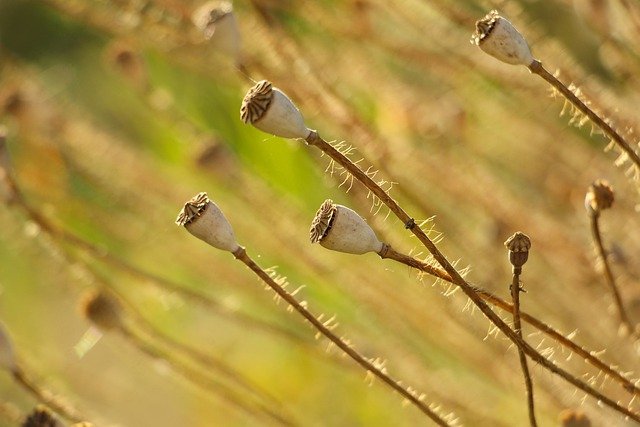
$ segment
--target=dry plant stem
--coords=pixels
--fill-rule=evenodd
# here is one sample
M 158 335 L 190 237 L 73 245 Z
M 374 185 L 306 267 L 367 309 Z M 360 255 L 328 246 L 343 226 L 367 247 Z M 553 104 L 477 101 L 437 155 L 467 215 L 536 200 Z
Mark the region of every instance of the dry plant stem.
M 601 370 L 620 384 L 625 390 L 635 395 L 640 396 L 640 389 L 632 382 L 612 367 L 593 355 L 594 352 L 588 351 L 547 324 L 526 312 L 520 311 L 520 317 L 524 321 L 548 336 L 571 351 L 575 353 L 597 369 Z M 386 252 L 384 248 L 379 255 L 384 259 L 391 259 L 426 273 L 444 280 L 448 282 L 452 282 L 450 276 L 443 270 L 406 255 L 398 252 L 388 245 L 386 245 Z M 513 312 L 513 305 L 499 297 L 481 288 L 474 286 L 475 291 L 480 295 L 482 299 L 497 307 L 509 312 Z
M 288 292 L 281 286 L 275 282 L 271 276 L 267 273 L 249 257 L 244 248 L 240 247 L 237 251 L 233 253 L 234 257 L 246 265 L 280 297 L 308 321 L 323 335 L 361 366 L 367 371 L 379 378 L 386 384 L 396 391 L 403 397 L 413 404 L 439 426 L 450 426 L 447 422 L 441 418 L 416 396 L 410 392 L 359 353 L 349 344 L 341 338 L 336 335 Z
M 530 425 L 533 427 L 537 427 L 535 415 L 534 397 L 533 386 L 527 362 L 526 356 L 522 349 L 518 347 L 518 351 L 521 367 L 525 381 L 527 397 L 528 410 Z M 513 302 L 513 309 L 514 329 L 520 338 L 523 338 L 520 315 L 520 306 L 519 295 L 521 290 L 519 276 L 522 268 L 518 267 L 514 269 L 513 278 L 511 286 L 511 294 Z
M 626 312 L 624 305 L 608 260 L 607 254 L 602 241 L 599 224 L 600 213 L 594 211 L 590 216 L 590 226 L 593 240 L 596 247 L 597 255 L 602 263 L 605 280 L 614 298 L 615 303 L 620 323 L 628 332 L 633 334 L 634 337 L 637 337 L 635 329 Z
M 215 300 L 205 295 L 163 278 L 142 270 L 125 262 L 107 251 L 53 224 L 37 210 L 28 203 L 16 181 L 9 173 L 3 177 L 10 190 L 10 203 L 18 206 L 24 211 L 28 218 L 36 224 L 43 231 L 55 240 L 60 239 L 84 251 L 93 257 L 132 276 L 152 283 L 170 293 L 175 293 L 187 300 L 198 304 L 239 323 L 249 326 L 253 329 L 261 330 L 279 335 L 291 341 L 301 344 L 305 343 L 305 339 L 295 332 L 270 323 L 265 322 L 243 313 L 230 310 Z
M 636 152 L 626 140 L 602 118 L 597 114 L 588 106 L 576 96 L 573 92 L 553 75 L 546 70 L 540 61 L 534 60 L 528 67 L 531 72 L 538 75 L 550 84 L 557 90 L 575 107 L 584 114 L 595 124 L 624 151 L 633 162 L 638 169 L 640 169 L 640 158 Z
M 248 404 L 242 394 L 220 382 L 213 379 L 177 360 L 161 349 L 141 338 L 127 327 L 120 327 L 119 330 L 127 340 L 133 343 L 137 348 L 148 356 L 154 359 L 162 360 L 169 364 L 174 371 L 189 382 L 198 386 L 211 395 L 244 413 L 254 417 L 261 418 L 267 417 L 270 420 L 280 425 L 290 426 L 295 425 L 290 421 L 283 418 L 268 407 L 259 405 L 253 406 Z
M 545 368 L 606 405 L 640 423 L 640 415 L 622 406 L 550 361 L 519 337 L 487 304 L 476 291 L 474 287 L 467 282 L 448 261 L 432 241 L 407 213 L 383 189 L 355 164 L 326 141 L 321 138 L 316 131 L 311 131 L 309 135 L 305 140 L 310 145 L 317 147 L 349 172 L 390 209 L 418 239 L 429 251 L 434 258 L 452 279 L 452 283 L 460 287 L 463 291 L 488 319 L 514 343 L 517 347 L 522 349 L 531 359 Z
M 26 374 L 22 368 L 18 367 L 12 371 L 12 373 L 14 380 L 27 390 L 40 402 L 44 404 L 57 413 L 66 419 L 75 423 L 79 423 L 87 419 L 79 414 L 77 410 L 56 400 L 49 391 L 44 390 L 33 382 Z

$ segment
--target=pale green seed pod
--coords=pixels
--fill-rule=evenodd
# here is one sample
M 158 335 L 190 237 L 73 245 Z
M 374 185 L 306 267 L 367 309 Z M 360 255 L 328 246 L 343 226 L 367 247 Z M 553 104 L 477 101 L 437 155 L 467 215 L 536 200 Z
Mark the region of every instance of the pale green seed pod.
M 231 252 L 235 252 L 240 248 L 236 240 L 233 229 L 231 225 L 217 205 L 209 200 L 206 192 L 201 192 L 188 201 L 180 212 L 176 221 L 176 224 L 183 226 L 192 234 L 215 248 Z
M 311 131 L 305 124 L 303 117 L 299 110 L 287 95 L 278 89 L 273 87 L 269 81 L 264 80 L 259 82 L 248 91 L 243 100 L 241 108 L 241 120 L 245 123 L 250 124 L 263 131 L 284 138 L 298 138 L 305 139 Z
M 310 239 L 312 243 L 318 242 L 324 247 L 331 250 L 347 253 L 360 254 L 371 252 L 379 253 L 383 249 L 383 244 L 377 237 L 374 231 L 358 213 L 344 206 L 335 204 L 330 200 L 325 200 L 317 212 L 310 229 Z
M 528 66 L 535 60 L 525 39 L 522 35 L 508 20 L 504 18 L 495 10 L 493 10 L 483 18 L 476 22 L 476 31 L 471 40 L 472 44 L 479 46 L 483 51 L 507 64 Z

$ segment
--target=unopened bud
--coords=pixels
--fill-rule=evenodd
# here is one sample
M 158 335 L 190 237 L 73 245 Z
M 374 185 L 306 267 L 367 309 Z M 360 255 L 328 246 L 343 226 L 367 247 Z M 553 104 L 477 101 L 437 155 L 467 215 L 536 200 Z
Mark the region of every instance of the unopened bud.
M 527 262 L 530 248 L 531 248 L 531 242 L 529 237 L 525 234 L 521 232 L 516 232 L 504 242 L 505 245 L 509 251 L 509 261 L 515 269 L 521 269 L 523 265 Z
M 81 304 L 81 310 L 85 317 L 93 323 L 97 327 L 104 332 L 120 328 L 122 325 L 122 308 L 120 302 L 114 297 L 102 291 L 92 291 L 86 295 Z
M 495 10 L 493 10 L 483 18 L 476 22 L 476 31 L 471 39 L 471 43 L 480 47 L 483 51 L 496 58 L 508 64 L 529 66 L 534 60 L 529 47 L 525 39 L 522 35 L 508 20 L 504 18 Z
M 284 138 L 300 138 L 305 139 L 311 131 L 306 127 L 302 115 L 296 106 L 283 92 L 278 89 L 273 87 L 269 81 L 264 80 L 259 82 L 248 91 L 243 100 L 240 112 L 241 114 L 241 120 L 245 123 L 250 124 L 263 131 Z
M 356 254 L 363 254 L 369 252 L 379 252 L 383 249 L 383 244 L 377 237 L 372 229 L 358 213 L 344 206 L 334 204 L 332 200 L 325 200 L 317 212 L 310 229 L 310 239 L 312 243 L 318 242 L 325 248 L 341 252 Z
M 590 214 L 598 214 L 602 211 L 608 209 L 613 205 L 614 199 L 614 190 L 608 181 L 600 179 L 590 185 L 585 197 L 585 207 Z
M 201 192 L 188 201 L 180 212 L 176 221 L 176 224 L 183 226 L 192 234 L 212 246 L 219 249 L 231 252 L 235 252 L 239 247 L 234 234 L 232 226 L 217 205 L 208 199 L 207 192 Z

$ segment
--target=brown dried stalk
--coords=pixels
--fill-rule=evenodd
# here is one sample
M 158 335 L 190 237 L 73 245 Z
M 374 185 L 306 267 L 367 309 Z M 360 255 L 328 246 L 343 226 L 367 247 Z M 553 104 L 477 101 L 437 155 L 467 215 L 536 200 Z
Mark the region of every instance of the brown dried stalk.
M 316 131 L 311 131 L 305 140 L 310 145 L 317 147 L 350 173 L 355 178 L 359 181 L 390 209 L 396 216 L 418 239 L 429 251 L 434 258 L 452 279 L 452 283 L 459 286 L 462 290 L 487 318 L 515 344 L 525 352 L 533 360 L 545 368 L 606 405 L 640 423 L 640 415 L 621 405 L 599 392 L 589 385 L 558 366 L 521 339 L 486 303 L 476 291 L 458 272 L 421 228 L 417 226 L 413 218 L 371 178 L 348 158 L 319 136 Z
M 281 298 L 284 300 L 309 322 L 324 336 L 328 339 L 368 372 L 376 376 L 410 402 L 439 426 L 451 426 L 448 422 L 443 419 L 437 414 L 414 393 L 399 384 L 399 382 L 387 374 L 384 369 L 377 366 L 362 355 L 351 345 L 346 341 L 332 332 L 333 331 L 307 309 L 292 295 L 276 282 L 273 278 L 251 259 L 244 248 L 241 247 L 233 253 L 235 258 L 243 263 L 248 267 L 268 286 Z
M 520 316 L 522 320 L 548 336 L 566 348 L 575 353 L 588 363 L 600 370 L 620 384 L 625 390 L 637 396 L 640 396 L 640 389 L 632 382 L 611 366 L 594 356 L 595 352 L 587 350 L 544 322 L 524 311 L 520 311 Z M 442 269 L 431 265 L 412 257 L 398 252 L 387 244 L 387 250 L 380 253 L 380 257 L 384 259 L 390 259 L 421 271 L 450 283 L 452 283 L 451 277 Z M 513 312 L 513 305 L 488 291 L 474 285 L 473 286 L 475 290 L 483 300 L 507 312 Z

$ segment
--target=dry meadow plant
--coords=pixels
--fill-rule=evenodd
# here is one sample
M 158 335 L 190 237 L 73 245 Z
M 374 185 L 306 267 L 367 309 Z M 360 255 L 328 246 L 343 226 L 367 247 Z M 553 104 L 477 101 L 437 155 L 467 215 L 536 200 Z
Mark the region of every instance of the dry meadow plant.
M 46 1 L 0 2 L 0 316 L 16 340 L 0 328 L 0 367 L 9 374 L 0 384 L 0 419 L 11 424 L 88 426 L 74 409 L 36 384 L 62 390 L 100 425 L 388 425 L 541 425 L 626 427 L 640 423 L 638 368 L 638 271 L 637 197 L 619 189 L 626 175 L 637 183 L 640 168 L 634 111 L 640 86 L 640 7 L 629 0 L 505 2 L 477 22 L 479 2 L 351 0 L 334 2 L 162 0 Z M 258 276 L 276 303 L 287 302 L 286 311 L 264 305 L 264 291 L 257 286 L 237 286 L 248 279 L 229 257 L 186 242 L 166 221 L 184 194 L 201 187 L 215 189 L 217 202 L 234 216 L 234 227 L 204 192 L 186 202 L 176 222 L 210 246 L 228 252 Z M 591 122 L 591 133 L 569 127 L 549 109 L 540 108 L 540 83 L 475 53 L 467 38 L 475 21 L 472 43 L 505 64 L 520 65 L 545 80 L 578 129 Z M 610 172 L 612 162 L 590 143 L 593 133 L 602 133 L 626 170 Z M 575 218 L 589 222 L 598 265 L 589 270 L 589 235 Z M 311 223 L 309 244 L 300 231 L 319 201 L 328 197 Z M 237 241 L 234 229 L 264 251 L 251 256 Z M 612 184 L 618 189 L 603 240 L 601 214 L 613 204 Z M 253 86 L 244 97 L 238 122 L 232 113 L 246 82 Z M 545 67 L 529 46 L 564 72 L 562 79 Z M 358 338 L 357 346 L 337 332 L 337 319 Z M 92 324 L 77 346 L 67 338 L 87 330 L 83 316 Z M 583 190 L 596 175 L 612 179 L 592 183 L 585 200 Z M 87 288 L 78 317 L 72 305 Z M 307 301 L 336 315 L 310 311 Z M 323 135 L 346 135 L 349 141 L 323 139 Z M 505 263 L 503 241 L 509 252 L 511 276 Z M 301 285 L 295 290 L 278 269 Z M 526 261 L 526 295 L 520 279 Z M 304 323 L 292 321 L 289 312 L 302 316 Z M 38 376 L 29 369 L 39 357 Z M 386 386 L 368 388 L 377 379 Z M 16 384 L 30 393 L 15 393 Z

